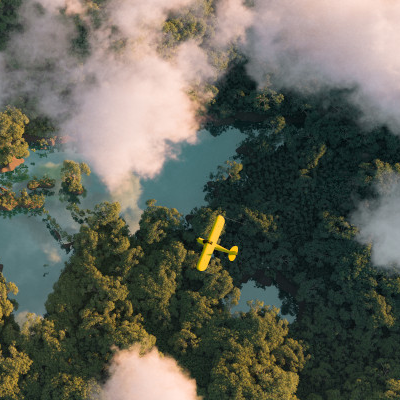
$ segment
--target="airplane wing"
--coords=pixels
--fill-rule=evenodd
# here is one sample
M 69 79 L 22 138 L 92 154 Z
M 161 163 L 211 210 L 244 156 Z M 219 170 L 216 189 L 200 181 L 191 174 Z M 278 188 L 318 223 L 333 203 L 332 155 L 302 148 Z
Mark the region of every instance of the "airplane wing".
M 197 265 L 197 269 L 200 271 L 204 271 L 208 265 L 216 245 L 219 237 L 222 231 L 225 221 L 224 216 L 218 215 L 215 221 L 208 239 L 206 243 L 202 243 L 204 247 Z M 201 243 L 203 239 L 198 239 L 199 243 Z
M 197 265 L 197 269 L 200 271 L 204 271 L 207 267 L 208 265 L 214 250 L 214 246 L 209 244 L 205 244 L 207 245 L 204 245 L 203 250 L 200 257 Z
M 225 221 L 224 217 L 220 215 L 218 215 L 215 221 L 213 226 L 209 237 L 208 240 L 209 241 L 215 244 L 216 244 L 222 231 Z

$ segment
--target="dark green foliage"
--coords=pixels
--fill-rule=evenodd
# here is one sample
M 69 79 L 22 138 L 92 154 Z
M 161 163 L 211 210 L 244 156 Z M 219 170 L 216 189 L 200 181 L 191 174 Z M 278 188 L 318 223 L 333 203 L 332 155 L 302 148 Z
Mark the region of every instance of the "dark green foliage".
M 205 273 L 197 272 L 196 265 L 200 249 L 194 239 L 196 233 L 210 231 L 216 213 L 204 208 L 196 210 L 190 221 L 193 231 L 188 228 L 176 210 L 155 206 L 154 201 L 149 201 L 140 223 L 140 229 L 134 237 L 134 244 L 143 250 L 127 278 L 130 296 L 134 308 L 143 315 L 145 329 L 157 337 L 157 345 L 161 351 L 173 355 L 190 373 L 196 379 L 199 394 L 208 399 L 297 399 L 295 394 L 298 382 L 298 371 L 304 366 L 305 360 L 301 344 L 286 337 L 288 333 L 287 323 L 278 318 L 277 311 L 257 305 L 248 313 L 234 317 L 229 314 L 229 306 L 237 303 L 239 292 L 233 285 L 231 277 L 223 268 L 218 258 L 214 258 Z
M 221 318 L 216 322 L 211 320 L 211 326 L 203 333 L 200 346 L 187 360 L 191 363 L 199 363 L 202 368 L 206 367 L 201 360 L 205 357 L 213 362 L 211 376 L 211 381 L 208 387 L 208 399 L 220 399 L 287 399 L 294 400 L 298 398 L 294 395 L 298 384 L 298 372 L 304 365 L 303 348 L 295 341 L 286 337 L 288 330 L 287 322 L 280 319 L 277 315 L 277 310 L 270 310 L 259 305 L 252 307 L 251 311 L 236 318 Z
M 49 117 L 45 116 L 37 116 L 33 118 L 30 118 L 30 122 L 27 126 L 25 130 L 25 136 L 29 135 L 30 136 L 41 138 L 46 138 L 53 137 L 57 130 L 54 122 Z
M 216 96 L 209 104 L 207 110 L 210 122 L 207 127 L 213 135 L 217 135 L 223 132 L 227 127 L 232 125 L 241 129 L 250 124 L 250 130 L 259 127 L 271 127 L 278 131 L 284 128 L 285 122 L 279 112 L 284 97 L 271 88 L 270 84 L 265 85 L 263 89 L 258 89 L 255 81 L 248 76 L 245 69 L 246 61 L 240 54 L 235 54 L 230 63 L 223 69 L 227 69 L 227 73 L 215 83 L 215 88 Z
M 400 308 L 398 275 L 390 276 L 370 265 L 370 247 L 358 244 L 355 239 L 357 228 L 348 221 L 362 199 L 376 197 L 373 182 L 389 183 L 386 177 L 399 170 L 400 140 L 381 127 L 364 133 L 354 119 L 359 113 L 345 101 L 345 93 L 334 91 L 307 98 L 288 99 L 288 104 L 283 103 L 281 111 L 290 117 L 305 112 L 302 122 L 296 117 L 280 132 L 264 129 L 253 131 L 237 150 L 236 162 L 212 178 L 205 188 L 207 201 L 212 209 L 220 208 L 226 210 L 227 216 L 239 220 L 243 225 L 228 222 L 224 242 L 239 244 L 240 256 L 227 267 L 237 284 L 254 276 L 262 286 L 268 277 L 277 283 L 288 307 L 299 312 L 297 320 L 291 327 L 290 336 L 307 344 L 312 357 L 300 374 L 299 397 L 305 399 L 324 398 L 373 399 L 395 397 L 400 363 L 399 321 Z
M 54 138 L 58 132 L 57 121 L 44 113 L 38 107 L 39 99 L 33 94 L 19 93 L 18 97 L 12 98 L 12 104 L 18 109 L 22 110 L 29 120 L 29 124 L 25 126 L 23 137 L 29 144 L 31 148 L 39 147 L 34 145 L 42 139 Z M 39 76 L 43 76 L 43 74 L 52 74 L 55 72 L 54 67 L 54 62 L 50 58 L 43 60 L 31 71 Z M 21 69 L 23 65 L 23 61 L 20 61 L 21 65 L 20 66 L 18 61 L 13 67 L 9 65 L 10 68 Z M 63 92 L 65 101 L 67 101 L 68 90 L 66 88 Z
M 73 244 L 74 251 L 46 303 L 47 314 L 44 319 L 30 317 L 23 329 L 23 349 L 34 362 L 19 386 L 27 398 L 87 399 L 90 395 L 107 376 L 107 365 L 113 354 L 113 346 L 124 349 L 139 342 L 143 351 L 150 349 L 157 338 L 157 345 L 160 350 L 175 357 L 181 365 L 196 379 L 199 393 L 210 399 L 243 399 L 248 398 L 297 400 L 295 393 L 298 383 L 298 371 L 304 367 L 305 359 L 301 344 L 288 337 L 288 324 L 277 316 L 277 310 L 271 310 L 258 304 L 248 313 L 232 317 L 229 312 L 229 306 L 237 302 L 239 291 L 232 285 L 232 280 L 217 258 L 212 261 L 207 274 L 196 270 L 197 255 L 191 248 L 195 243 L 186 243 L 183 238 L 186 228 L 181 215 L 175 210 L 155 206 L 153 201 L 149 201 L 140 223 L 140 230 L 133 237 L 119 214 L 120 209 L 117 203 L 104 203 L 84 212 L 84 221 L 78 234 L 74 235 Z M 213 214 L 202 208 L 195 219 L 204 220 L 205 225 L 212 223 Z M 75 205 L 73 212 L 82 215 Z
M 135 343 L 140 343 L 143 352 L 154 345 L 155 338 L 147 333 L 143 327 L 141 317 L 128 298 L 128 290 L 123 280 L 136 259 L 136 250 L 130 247 L 129 232 L 123 220 L 119 218 L 119 205 L 106 203 L 97 206 L 87 219 L 87 224 L 82 225 L 79 233 L 74 235 L 73 242 L 74 252 L 61 275 L 46 303 L 47 314 L 45 319 L 33 321 L 30 328 L 26 327 L 26 350 L 34 362 L 23 386 L 28 399 L 54 398 L 61 399 L 88 399 L 90 393 L 106 376 L 106 365 L 113 355 L 113 346 L 124 349 Z
M 0 3 L 0 51 L 3 51 L 5 49 L 11 33 L 16 30 L 20 30 L 21 26 L 18 20 L 18 9 L 22 3 L 22 0 L 1 0 Z
M 90 55 L 89 31 L 89 26 L 83 21 L 79 15 L 74 16 L 74 21 L 76 29 L 76 35 L 71 41 L 73 53 L 80 57 L 84 58 Z
M 15 301 L 8 298 L 9 293 L 17 294 L 19 289 L 11 282 L 7 282 L 0 271 L 0 398 L 6 400 L 16 400 L 20 399 L 21 392 L 20 387 L 23 377 L 28 371 L 32 362 L 27 355 L 21 349 L 21 340 L 18 326 L 14 320 L 13 309 L 18 307 Z

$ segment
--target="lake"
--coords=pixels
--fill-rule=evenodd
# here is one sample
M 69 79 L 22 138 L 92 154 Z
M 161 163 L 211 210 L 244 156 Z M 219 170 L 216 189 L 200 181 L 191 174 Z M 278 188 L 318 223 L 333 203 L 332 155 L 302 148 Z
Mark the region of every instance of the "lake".
M 199 143 L 195 145 L 183 144 L 180 156 L 175 160 L 168 161 L 159 175 L 153 179 L 142 180 L 134 176 L 126 189 L 118 193 L 109 193 L 105 186 L 94 172 L 88 177 L 83 175 L 83 184 L 87 190 L 86 198 L 81 198 L 80 208 L 93 208 L 95 204 L 105 201 L 118 201 L 122 204 L 123 215 L 129 224 L 131 232 L 135 232 L 143 209 L 147 200 L 153 198 L 157 200 L 157 205 L 175 208 L 185 216 L 195 207 L 205 205 L 203 187 L 209 179 L 209 174 L 216 171 L 218 165 L 223 165 L 225 161 L 235 154 L 235 150 L 244 137 L 239 131 L 232 129 L 215 138 L 205 131 L 199 131 Z M 7 280 L 15 283 L 19 289 L 19 293 L 15 297 L 19 304 L 18 313 L 33 312 L 41 316 L 45 311 L 44 304 L 69 256 L 62 250 L 50 234 L 41 217 L 30 217 L 26 215 L 18 215 L 10 219 L 0 219 L 0 263 L 4 264 L 3 274 Z M 24 164 L 29 168 L 29 174 L 40 176 L 47 174 L 51 177 L 57 179 L 57 185 L 54 189 L 55 195 L 46 198 L 46 209 L 68 233 L 75 233 L 79 227 L 72 219 L 65 207 L 66 203 L 61 203 L 57 194 L 60 187 L 60 171 L 63 160 L 84 161 L 79 154 L 68 152 L 53 152 L 44 157 L 31 151 Z M 232 311 L 246 311 L 248 307 L 246 301 L 258 299 L 269 305 L 282 306 L 278 296 L 278 289 L 272 286 L 264 290 L 256 287 L 250 280 L 242 289 L 241 301 Z M 26 182 L 13 185 L 13 190 L 17 191 L 25 187 Z M 288 320 L 294 320 L 289 315 Z

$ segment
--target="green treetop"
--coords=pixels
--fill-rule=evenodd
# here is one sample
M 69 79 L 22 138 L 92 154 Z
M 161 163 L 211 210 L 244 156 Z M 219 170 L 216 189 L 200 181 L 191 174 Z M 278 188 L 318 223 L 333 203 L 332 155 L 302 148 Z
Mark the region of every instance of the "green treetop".
M 79 163 L 71 160 L 64 160 L 62 169 L 61 170 L 62 188 L 68 193 L 77 195 L 84 193 L 84 188 L 81 183 L 81 174 L 84 173 L 89 176 L 91 172 L 87 164 L 83 162 Z
M 14 158 L 20 158 L 29 156 L 28 145 L 23 138 L 25 126 L 29 121 L 27 117 L 19 110 L 11 106 L 7 106 L 6 110 L 0 114 L 0 167 L 8 165 Z
M 142 351 L 152 348 L 156 339 L 145 331 L 141 316 L 128 298 L 128 289 L 123 280 L 124 275 L 131 267 L 136 256 L 136 250 L 130 247 L 129 232 L 123 220 L 119 218 L 120 207 L 116 204 L 105 203 L 96 207 L 90 214 L 73 239 L 74 252 L 54 287 L 54 291 L 48 296 L 45 319 L 36 321 L 29 330 L 29 339 L 26 346 L 34 364 L 24 386 L 27 399 L 41 399 L 44 392 L 49 398 L 66 399 L 86 399 L 93 388 L 94 382 L 99 382 L 106 378 L 105 365 L 110 361 L 114 351 L 113 346 L 123 349 L 140 342 Z
M 235 317 L 230 315 L 229 306 L 237 303 L 239 292 L 218 258 L 213 258 L 206 272 L 200 272 L 195 268 L 202 248 L 195 241 L 196 234 L 211 228 L 215 215 L 211 210 L 202 208 L 195 211 L 190 222 L 197 232 L 191 230 L 176 210 L 155 206 L 155 201 L 150 201 L 140 220 L 140 229 L 133 238 L 135 245 L 144 250 L 137 260 L 137 265 L 131 269 L 127 279 L 130 296 L 133 305 L 143 316 L 146 330 L 157 337 L 157 345 L 162 352 L 170 354 L 196 379 L 199 394 L 206 399 L 296 399 L 295 393 L 298 385 L 298 371 L 304 366 L 305 358 L 301 344 L 287 337 L 288 331 L 287 323 L 277 317 L 277 311 L 257 306 L 248 313 Z
M 0 398 L 6 400 L 17 400 L 21 399 L 21 387 L 24 376 L 29 371 L 32 361 L 25 352 L 21 350 L 21 341 L 19 333 L 19 328 L 15 321 L 12 312 L 16 304 L 15 300 L 10 301 L 8 297 L 9 293 L 17 294 L 18 290 L 15 284 L 6 281 L 1 272 L 0 274 Z
M 375 199 L 374 183 L 387 183 L 387 175 L 399 172 L 400 139 L 383 128 L 372 129 L 368 132 L 363 132 L 355 120 L 360 113 L 346 101 L 345 93 L 333 91 L 303 98 L 299 95 L 287 94 L 279 112 L 286 116 L 286 127 L 279 131 L 256 124 L 245 129 L 248 136 L 237 150 L 236 163 L 212 177 L 205 187 L 207 201 L 211 210 L 224 209 L 228 217 L 240 221 L 226 224 L 224 242 L 239 244 L 240 256 L 226 267 L 238 285 L 253 277 L 262 285 L 271 280 L 279 286 L 285 308 L 297 314 L 296 322 L 291 325 L 289 336 L 306 344 L 311 357 L 300 374 L 298 397 L 306 399 L 361 399 L 393 398 L 398 386 L 400 343 L 398 272 L 390 275 L 371 266 L 370 247 L 361 245 L 356 240 L 357 228 L 350 223 L 350 217 L 362 199 Z
M 18 20 L 18 15 L 17 13 L 18 9 L 22 3 L 22 0 L 2 0 L 0 3 L 0 51 L 4 50 L 10 37 L 10 33 L 15 30 L 20 30 L 21 26 Z
M 199 394 L 206 399 L 297 399 L 295 395 L 299 378 L 298 374 L 306 362 L 302 344 L 288 336 L 288 324 L 277 315 L 277 311 L 257 305 L 248 312 L 233 317 L 229 312 L 230 306 L 237 303 L 240 291 L 233 286 L 233 281 L 218 258 L 212 260 L 206 274 L 197 271 L 196 264 L 201 250 L 193 238 L 197 235 L 176 210 L 157 206 L 151 200 L 141 219 L 139 232 L 132 236 L 120 215 L 119 203 L 104 203 L 97 205 L 93 211 L 71 207 L 72 213 L 81 225 L 79 233 L 73 236 L 73 253 L 48 298 L 44 317 L 29 315 L 20 335 L 13 331 L 3 335 L 8 343 L 17 338 L 23 351 L 19 356 L 10 345 L 7 355 L 10 367 L 5 373 L 5 377 L 14 381 L 11 393 L 19 393 L 20 398 L 32 399 L 55 398 L 62 400 L 91 398 L 108 376 L 108 366 L 116 347 L 124 350 L 139 342 L 142 352 L 151 349 L 155 342 L 161 351 L 174 357 L 196 380 Z M 202 208 L 192 215 L 192 225 L 206 230 L 212 222 L 215 212 Z M 29 359 L 33 363 L 28 370 Z

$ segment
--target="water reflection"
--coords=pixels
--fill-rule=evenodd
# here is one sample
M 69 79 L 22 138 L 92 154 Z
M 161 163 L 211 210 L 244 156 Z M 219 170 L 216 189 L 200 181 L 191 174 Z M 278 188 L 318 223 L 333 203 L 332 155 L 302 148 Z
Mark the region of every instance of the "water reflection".
M 53 237 L 43 220 L 46 216 L 41 212 L 23 209 L 16 209 L 10 212 L 3 212 L 5 218 L 0 219 L 0 263 L 4 265 L 3 273 L 6 279 L 15 283 L 19 289 L 19 293 L 15 296 L 9 296 L 16 299 L 19 304 L 19 312 L 28 310 L 42 315 L 45 311 L 44 303 L 54 284 L 57 280 L 65 262 L 69 257 Z M 67 203 L 61 203 L 59 193 L 61 189 L 60 174 L 63 161 L 69 159 L 80 161 L 79 155 L 68 152 L 45 153 L 41 152 L 31 152 L 25 163 L 13 173 L 2 174 L 2 184 L 12 185 L 12 190 L 17 193 L 21 190 L 26 188 L 27 182 L 34 176 L 41 177 L 45 175 L 56 180 L 56 185 L 50 189 L 36 189 L 36 193 L 42 193 L 46 196 L 45 208 L 64 230 L 71 234 L 76 233 L 80 226 L 71 217 L 70 213 L 66 208 Z M 83 182 L 88 191 L 88 195 L 80 200 L 84 208 L 91 208 L 99 202 L 112 199 L 105 187 L 96 176 L 84 177 Z
M 231 130 L 216 138 L 212 137 L 205 131 L 199 132 L 199 143 L 195 145 L 183 145 L 181 154 L 178 159 L 167 162 L 161 174 L 153 180 L 141 181 L 132 174 L 121 190 L 110 194 L 96 173 L 82 177 L 82 182 L 87 192 L 85 197 L 79 196 L 80 208 L 93 209 L 95 205 L 103 201 L 119 201 L 124 211 L 124 217 L 130 225 L 131 232 L 135 232 L 145 201 L 151 198 L 157 199 L 157 205 L 177 208 L 184 216 L 194 208 L 205 204 L 203 188 L 209 177 L 210 172 L 215 172 L 217 168 L 233 155 L 243 137 L 239 131 Z M 31 216 L 27 214 L 18 214 L 9 219 L 0 219 L 0 264 L 4 264 L 4 277 L 18 286 L 20 292 L 15 296 L 20 306 L 18 312 L 30 311 L 41 315 L 45 313 L 44 303 L 69 256 L 60 246 L 42 220 L 44 216 Z M 41 177 L 45 175 L 52 179 L 56 179 L 56 185 L 47 193 L 45 207 L 49 213 L 68 234 L 76 233 L 80 226 L 71 218 L 70 212 L 66 208 L 69 199 L 65 198 L 66 202 L 61 202 L 58 194 L 61 188 L 60 177 L 63 160 L 86 161 L 77 154 L 69 152 L 56 152 L 48 154 L 31 152 L 29 157 L 17 172 L 12 188 L 16 192 L 26 187 L 27 181 L 34 176 Z M 258 299 L 269 305 L 281 306 L 277 289 L 272 286 L 265 290 L 256 288 L 251 281 L 243 286 L 240 304 L 231 311 L 247 310 L 246 301 Z M 285 316 L 290 322 L 294 319 L 290 316 Z
M 241 312 L 247 312 L 249 309 L 248 301 L 254 301 L 258 300 L 263 302 L 264 305 L 273 306 L 280 309 L 282 308 L 282 301 L 278 298 L 279 290 L 274 286 L 269 286 L 264 289 L 256 287 L 254 280 L 250 280 L 246 283 L 242 285 L 241 294 L 240 300 L 238 305 L 231 308 L 232 313 L 243 311 Z M 281 316 L 289 321 L 290 323 L 294 321 L 296 317 L 289 315 L 283 315 L 280 313 Z

